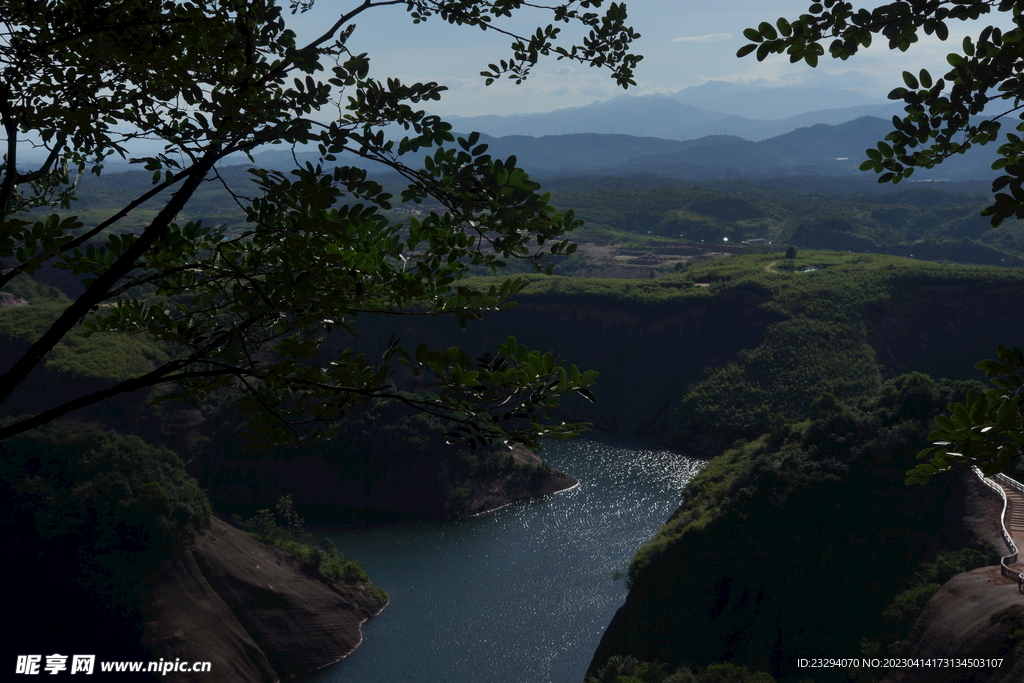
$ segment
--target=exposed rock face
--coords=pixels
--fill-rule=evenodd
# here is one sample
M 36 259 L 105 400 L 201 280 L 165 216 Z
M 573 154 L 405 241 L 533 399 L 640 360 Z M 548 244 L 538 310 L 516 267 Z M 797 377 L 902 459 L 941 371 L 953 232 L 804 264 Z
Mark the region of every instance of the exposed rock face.
M 6 292 L 0 292 L 0 309 L 12 307 L 25 306 L 31 305 L 29 301 L 23 297 Z
M 1024 679 L 1024 647 L 1017 644 L 1024 639 L 1024 596 L 1019 592 L 1016 582 L 1002 576 L 999 567 L 986 567 L 957 575 L 946 583 L 928 602 L 909 637 L 903 655 L 909 658 L 1003 658 L 1003 667 L 937 669 L 917 668 L 896 669 L 890 672 L 882 683 L 1017 683 Z M 963 510 L 962 525 L 1005 553 L 999 522 L 1002 504 L 997 494 L 972 475 L 966 478 L 968 493 Z
M 516 463 L 538 467 L 534 472 L 514 471 L 475 487 L 470 500 L 462 509 L 454 511 L 446 507 L 445 491 L 439 483 L 438 462 L 429 459 L 399 458 L 388 464 L 385 476 L 378 481 L 344 479 L 321 454 L 299 455 L 288 461 L 269 459 L 201 464 L 210 472 L 198 471 L 200 482 L 210 488 L 211 496 L 219 506 L 229 509 L 258 506 L 267 507 L 282 496 L 290 494 L 302 503 L 317 507 L 325 520 L 333 522 L 331 510 L 345 511 L 354 508 L 395 513 L 413 519 L 440 519 L 452 516 L 471 516 L 502 507 L 511 503 L 543 496 L 576 486 L 576 479 L 554 469 L 542 470 L 543 461 L 525 448 L 512 453 Z
M 212 661 L 211 672 L 202 674 L 204 683 L 266 683 L 301 678 L 348 655 L 361 641 L 361 623 L 381 610 L 381 605 L 358 587 L 332 586 L 305 573 L 290 554 L 262 543 L 216 519 L 211 528 L 199 538 L 196 546 L 169 564 L 163 581 L 155 587 L 143 610 L 146 617 L 144 644 L 158 659 L 192 661 Z M 169 673 L 165 680 L 189 680 L 188 675 Z
M 906 668 L 893 670 L 882 683 L 1020 683 L 1024 678 L 1024 596 L 1019 593 L 1016 582 L 1003 577 L 998 567 L 986 567 L 957 575 L 946 583 L 928 602 L 909 639 L 909 645 L 901 656 L 911 658 L 995 658 L 1003 660 L 1002 666 L 973 668 Z
M 538 471 L 533 475 L 515 472 L 506 475 L 477 489 L 465 510 L 465 515 L 475 515 L 498 509 L 512 503 L 547 495 L 571 488 L 579 483 L 572 477 L 556 470 L 545 471 Z M 512 455 L 517 464 L 539 467 L 543 465 L 543 461 L 535 454 L 525 448 L 515 447 Z

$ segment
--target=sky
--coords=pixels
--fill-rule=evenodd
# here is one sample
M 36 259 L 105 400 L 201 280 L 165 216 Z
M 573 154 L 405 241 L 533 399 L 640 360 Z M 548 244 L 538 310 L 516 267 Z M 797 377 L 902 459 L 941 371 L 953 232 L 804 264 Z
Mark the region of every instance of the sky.
M 889 51 L 883 39 L 847 62 L 823 58 L 816 69 L 790 63 L 786 56 L 773 56 L 761 63 L 752 55 L 738 60 L 734 53 L 747 42 L 742 35 L 743 29 L 784 16 L 791 19 L 806 11 L 810 0 L 626 0 L 631 25 L 642 35 L 632 51 L 645 55 L 635 74 L 637 85 L 626 92 L 637 95 L 668 94 L 715 79 L 766 86 L 811 85 L 847 88 L 882 100 L 891 89 L 902 84 L 901 71 L 928 68 L 933 74 L 945 72 L 945 55 L 960 45 L 964 36 L 979 29 L 963 24 L 952 25 L 948 44 L 927 36 L 905 53 Z M 427 107 L 434 114 L 467 116 L 537 112 L 584 105 L 623 94 L 606 71 L 548 58 L 525 83 L 501 82 L 487 87 L 479 74 L 487 65 L 510 55 L 508 38 L 491 31 L 453 26 L 436 17 L 415 26 L 403 6 L 375 8 L 358 17 L 348 46 L 355 52 L 366 52 L 371 59 L 371 74 L 379 78 L 396 77 L 408 82 L 435 81 L 450 88 L 441 101 Z M 322 33 L 341 13 L 356 5 L 354 1 L 319 0 L 309 12 L 289 17 L 289 24 L 303 39 Z M 525 9 L 508 27 L 532 33 L 537 26 L 550 24 L 550 13 Z
M 748 41 L 742 36 L 743 29 L 783 16 L 794 18 L 807 10 L 810 0 L 626 0 L 630 25 L 641 34 L 632 51 L 644 55 L 635 73 L 636 85 L 624 91 L 615 84 L 607 71 L 552 58 L 543 59 L 527 81 L 519 85 L 505 79 L 487 87 L 479 73 L 490 64 L 510 56 L 510 39 L 493 31 L 454 26 L 437 17 L 415 26 L 403 4 L 373 8 L 359 15 L 347 46 L 355 53 L 369 54 L 372 75 L 380 79 L 398 78 L 406 83 L 435 81 L 449 88 L 440 101 L 423 104 L 425 110 L 443 116 L 529 113 L 581 106 L 627 94 L 637 95 L 670 94 L 714 79 L 767 87 L 793 85 L 841 87 L 884 101 L 889 90 L 902 84 L 901 72 L 926 68 L 934 74 L 946 73 L 946 55 L 961 45 L 964 35 L 975 35 L 987 21 L 975 26 L 960 22 L 951 24 L 948 43 L 926 35 L 906 53 L 888 50 L 884 38 L 846 62 L 823 57 L 816 69 L 790 63 L 787 57 L 775 55 L 760 63 L 752 56 L 736 59 L 736 51 Z M 315 0 L 310 11 L 285 17 L 302 45 L 321 35 L 343 14 L 361 4 L 362 0 Z M 500 27 L 530 35 L 539 27 L 551 23 L 551 12 L 525 8 Z M 160 145 L 137 142 L 132 154 L 151 153 Z M 878 0 L 863 0 L 858 6 L 877 6 Z M 325 109 L 318 118 L 329 119 L 333 113 Z M 563 25 L 568 39 L 573 25 Z

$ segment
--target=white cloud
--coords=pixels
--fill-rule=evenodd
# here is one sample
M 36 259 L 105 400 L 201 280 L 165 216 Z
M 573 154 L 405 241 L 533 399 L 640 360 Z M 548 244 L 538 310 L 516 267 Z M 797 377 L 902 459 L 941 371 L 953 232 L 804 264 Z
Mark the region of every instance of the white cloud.
M 731 33 L 716 33 L 714 34 L 710 34 L 698 36 L 687 36 L 672 38 L 670 42 L 695 42 L 702 43 L 717 42 L 731 39 L 733 37 Z

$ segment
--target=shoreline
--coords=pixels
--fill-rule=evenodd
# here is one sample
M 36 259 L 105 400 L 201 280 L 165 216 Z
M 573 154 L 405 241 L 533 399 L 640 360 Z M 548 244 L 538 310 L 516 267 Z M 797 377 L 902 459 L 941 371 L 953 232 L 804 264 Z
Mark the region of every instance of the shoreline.
M 462 517 L 461 519 L 468 519 L 478 517 L 492 513 L 512 505 L 522 503 L 527 503 L 547 497 L 570 491 L 580 486 L 581 482 L 573 478 L 574 483 L 567 487 L 559 489 L 531 497 L 511 500 L 496 507 L 488 509 Z

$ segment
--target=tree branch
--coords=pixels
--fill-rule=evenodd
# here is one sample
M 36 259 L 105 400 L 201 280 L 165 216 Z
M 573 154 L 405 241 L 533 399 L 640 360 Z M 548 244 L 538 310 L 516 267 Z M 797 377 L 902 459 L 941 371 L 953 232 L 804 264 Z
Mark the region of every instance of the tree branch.
M 206 155 L 201 163 L 191 169 L 189 177 L 142 234 L 116 261 L 94 280 L 86 291 L 72 303 L 41 337 L 14 364 L 0 379 L 0 403 L 6 402 L 15 389 L 66 334 L 78 324 L 91 309 L 103 301 L 114 284 L 133 269 L 138 261 L 165 231 L 169 224 L 182 209 L 220 155 L 220 147 L 214 146 Z

